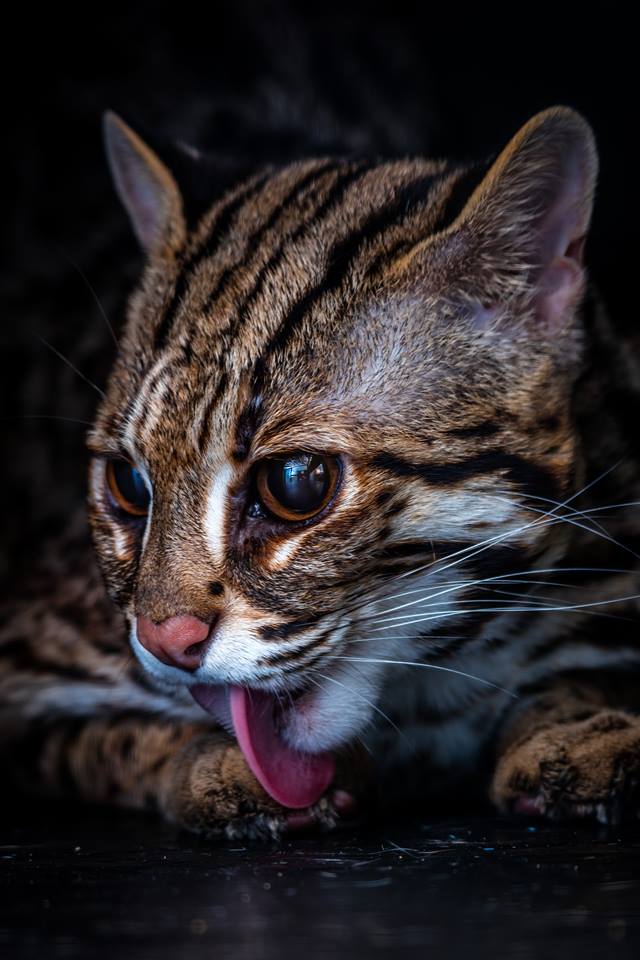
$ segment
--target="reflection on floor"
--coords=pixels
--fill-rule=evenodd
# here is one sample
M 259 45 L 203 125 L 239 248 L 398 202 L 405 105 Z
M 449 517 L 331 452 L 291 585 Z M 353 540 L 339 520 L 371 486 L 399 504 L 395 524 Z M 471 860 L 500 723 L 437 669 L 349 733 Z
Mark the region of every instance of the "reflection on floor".
M 468 820 L 387 824 L 323 836 L 300 836 L 277 845 L 216 844 L 177 834 L 170 827 L 128 814 L 57 809 L 5 811 L 0 839 L 0 955 L 7 958 L 102 958 L 160 960 L 216 957 L 307 960 L 313 957 L 371 957 L 398 951 L 398 957 L 430 955 L 435 960 L 460 957 L 525 958 L 568 956 L 629 958 L 640 956 L 640 828 L 607 834 L 597 827 L 551 827 L 530 821 Z

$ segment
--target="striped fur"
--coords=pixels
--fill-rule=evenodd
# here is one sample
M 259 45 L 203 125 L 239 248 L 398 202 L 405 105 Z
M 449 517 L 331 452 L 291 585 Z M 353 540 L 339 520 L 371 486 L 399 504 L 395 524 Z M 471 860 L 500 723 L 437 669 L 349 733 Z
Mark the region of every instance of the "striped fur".
M 90 519 L 107 590 L 126 618 L 135 661 L 125 659 L 124 628 L 105 611 L 99 628 L 37 644 L 28 618 L 66 616 L 36 600 L 18 604 L 5 632 L 2 722 L 13 745 L 37 724 L 47 728 L 71 715 L 101 720 L 132 713 L 167 724 L 170 777 L 185 776 L 184 750 L 195 765 L 206 719 L 189 703 L 188 686 L 196 682 L 246 684 L 298 697 L 282 735 L 303 750 L 344 749 L 363 740 L 382 775 L 401 766 L 437 772 L 438 789 L 447 790 L 462 777 L 490 778 L 489 752 L 504 743 L 514 770 L 501 764 L 492 796 L 499 807 L 511 805 L 537 788 L 535 771 L 521 779 L 517 743 L 508 732 L 563 677 L 600 677 L 599 707 L 635 712 L 640 683 L 616 687 L 615 675 L 640 668 L 637 634 L 639 510 L 627 505 L 639 499 L 634 409 L 640 384 L 636 356 L 586 289 L 579 251 L 589 218 L 596 160 L 588 127 L 572 111 L 557 109 L 532 120 L 492 165 L 464 167 L 418 159 L 387 162 L 321 159 L 261 172 L 216 202 L 189 233 L 173 178 L 122 124 L 117 131 L 144 159 L 155 189 L 163 192 L 157 220 L 137 231 L 150 248 L 146 270 L 131 302 L 119 353 L 91 434 Z M 343 470 L 335 501 L 318 518 L 292 526 L 272 519 L 255 503 L 254 466 L 266 457 L 301 450 L 339 457 Z M 193 676 L 154 660 L 134 635 L 136 615 L 159 622 L 184 612 L 219 623 L 213 642 Z M 193 827 L 236 820 L 238 790 L 222 778 L 220 806 L 208 817 L 186 789 L 159 783 L 155 771 L 146 790 L 151 805 Z M 105 461 L 113 455 L 133 461 L 153 491 L 149 520 L 125 519 L 112 508 L 105 486 Z M 567 171 L 572 233 L 547 272 L 540 242 L 556 204 L 557 156 L 576 148 L 576 170 Z M 144 806 L 128 772 L 109 785 L 111 799 Z M 278 814 L 254 790 L 252 814 L 275 825 Z M 89 616 L 95 593 L 73 602 Z M 549 799 L 546 811 L 578 809 Z M 580 809 L 593 813 L 598 804 L 582 797 Z M 84 560 L 69 582 L 83 583 Z

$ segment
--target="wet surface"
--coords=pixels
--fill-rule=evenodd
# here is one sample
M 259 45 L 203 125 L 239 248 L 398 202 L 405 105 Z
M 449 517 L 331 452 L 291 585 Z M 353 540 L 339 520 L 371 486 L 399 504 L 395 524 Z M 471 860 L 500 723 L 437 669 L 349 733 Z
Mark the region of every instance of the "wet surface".
M 410 956 L 519 958 L 590 957 L 640 957 L 640 829 L 608 834 L 597 827 L 550 827 L 527 821 L 459 820 L 386 824 L 322 836 L 299 836 L 276 845 L 216 844 L 178 834 L 172 828 L 137 816 L 85 811 L 51 812 L 48 819 L 25 811 L 3 815 L 0 836 L 0 955 L 9 958 L 108 958 L 146 960 L 217 958 L 270 958 Z

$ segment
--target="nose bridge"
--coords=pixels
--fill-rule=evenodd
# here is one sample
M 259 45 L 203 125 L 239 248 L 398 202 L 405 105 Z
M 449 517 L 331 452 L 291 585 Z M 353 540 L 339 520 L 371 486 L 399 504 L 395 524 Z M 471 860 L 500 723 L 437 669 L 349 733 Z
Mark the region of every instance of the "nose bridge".
M 139 564 L 135 599 L 136 611 L 156 624 L 178 615 L 189 614 L 207 622 L 219 613 L 220 599 L 211 589 L 212 582 L 218 582 L 221 574 L 209 552 L 202 532 L 189 514 L 172 510 L 169 516 L 154 509 L 148 536 Z

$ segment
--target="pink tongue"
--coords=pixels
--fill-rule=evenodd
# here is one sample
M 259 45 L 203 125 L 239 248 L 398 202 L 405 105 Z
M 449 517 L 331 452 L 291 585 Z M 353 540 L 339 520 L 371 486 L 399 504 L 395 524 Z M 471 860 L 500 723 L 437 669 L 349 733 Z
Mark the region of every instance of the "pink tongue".
M 328 787 L 334 776 L 334 761 L 330 754 L 303 754 L 289 747 L 279 736 L 275 723 L 275 700 L 269 693 L 233 686 L 229 692 L 229 702 L 232 722 L 237 741 L 250 768 L 261 785 L 270 796 L 283 806 L 294 809 L 304 808 L 316 802 Z M 211 709 L 210 697 L 205 694 L 206 688 L 198 686 L 192 689 L 193 696 L 203 707 L 216 715 L 220 711 Z

